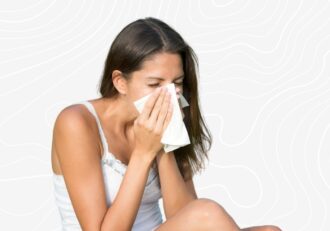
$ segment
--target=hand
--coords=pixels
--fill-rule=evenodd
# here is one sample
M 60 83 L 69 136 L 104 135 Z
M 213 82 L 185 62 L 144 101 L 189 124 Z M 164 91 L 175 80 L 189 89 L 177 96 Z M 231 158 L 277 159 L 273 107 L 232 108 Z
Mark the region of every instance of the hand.
M 173 106 L 171 102 L 171 96 L 165 87 L 160 89 L 158 89 L 153 93 L 145 104 L 143 109 L 141 113 L 134 122 L 133 130 L 135 139 L 135 150 L 139 150 L 139 153 L 145 155 L 148 159 L 153 160 L 157 154 L 164 145 L 160 141 L 165 130 L 170 121 L 173 111 Z

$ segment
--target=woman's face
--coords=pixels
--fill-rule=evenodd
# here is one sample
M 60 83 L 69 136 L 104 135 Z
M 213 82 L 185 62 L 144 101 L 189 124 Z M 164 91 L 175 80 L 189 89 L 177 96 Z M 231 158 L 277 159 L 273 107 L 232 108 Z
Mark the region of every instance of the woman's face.
M 163 86 L 172 83 L 174 83 L 178 99 L 179 93 L 183 94 L 183 83 L 184 73 L 181 58 L 179 54 L 165 53 L 158 53 L 153 56 L 152 59 L 144 61 L 143 65 L 141 70 L 133 72 L 131 80 L 127 86 L 127 95 L 133 102 L 151 93 L 159 86 Z

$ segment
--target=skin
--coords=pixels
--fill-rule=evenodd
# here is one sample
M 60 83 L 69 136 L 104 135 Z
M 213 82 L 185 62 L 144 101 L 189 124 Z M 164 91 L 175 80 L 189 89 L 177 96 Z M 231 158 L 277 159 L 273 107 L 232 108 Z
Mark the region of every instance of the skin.
M 102 98 L 91 100 L 97 112 L 109 145 L 109 151 L 115 153 L 116 157 L 128 166 L 126 173 L 114 203 L 107 209 L 105 199 L 105 193 L 99 161 L 102 154 L 102 146 L 94 118 L 83 105 L 72 105 L 64 109 L 60 114 L 55 123 L 52 150 L 52 167 L 55 174 L 64 175 L 68 190 L 79 221 L 85 230 L 130 230 L 136 214 L 150 167 L 153 161 L 157 162 L 163 199 L 166 221 L 158 227 L 157 231 L 205 230 L 212 231 L 227 230 L 264 231 L 268 230 L 281 231 L 278 227 L 269 225 L 240 228 L 220 204 L 210 199 L 204 198 L 198 198 L 195 189 L 192 178 L 184 181 L 179 171 L 173 152 L 165 153 L 161 149 L 152 159 L 140 158 L 143 152 L 135 150 L 136 139 L 134 135 L 134 121 L 139 114 L 132 102 L 156 90 L 156 86 L 163 86 L 170 83 L 175 83 L 177 95 L 182 92 L 183 71 L 181 58 L 178 54 L 161 53 L 145 61 L 141 70 L 134 72 L 130 81 L 125 80 L 118 69 L 112 73 L 113 82 L 119 93 L 119 97 L 115 99 L 106 99 Z M 122 216 L 132 221 L 127 224 L 120 224 L 117 219 Z M 158 99 L 162 98 L 165 103 L 166 93 L 159 93 Z M 80 174 L 84 174 L 84 181 L 77 179 Z M 82 142 L 66 141 L 73 138 Z M 147 78 L 150 76 L 156 76 L 163 79 Z M 117 214 L 116 218 L 113 214 Z

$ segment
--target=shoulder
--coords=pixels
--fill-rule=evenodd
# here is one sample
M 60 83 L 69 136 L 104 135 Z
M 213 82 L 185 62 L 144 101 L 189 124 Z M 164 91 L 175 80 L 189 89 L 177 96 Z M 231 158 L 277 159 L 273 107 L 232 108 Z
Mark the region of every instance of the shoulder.
M 67 106 L 60 111 L 56 118 L 54 128 L 64 128 L 64 127 L 68 129 L 84 129 L 88 128 L 90 125 L 90 115 L 88 115 L 87 110 L 85 106 L 81 104 L 72 104 L 68 106 Z
M 97 133 L 97 126 L 95 121 L 92 121 L 93 117 L 86 107 L 81 104 L 72 104 L 62 109 L 57 116 L 54 124 L 53 133 L 55 139 L 61 137 L 69 138 L 73 138 L 81 140 L 85 140 L 87 139 L 92 142 L 96 143 Z
M 54 144 L 56 152 L 60 158 L 62 156 L 72 155 L 77 152 L 77 154 L 87 152 L 89 156 L 90 154 L 94 155 L 95 154 L 98 158 L 101 154 L 101 145 L 98 134 L 98 130 L 97 125 L 95 120 L 93 121 L 93 116 L 84 105 L 80 104 L 72 104 L 62 109 L 57 116 L 54 124 L 53 133 Z

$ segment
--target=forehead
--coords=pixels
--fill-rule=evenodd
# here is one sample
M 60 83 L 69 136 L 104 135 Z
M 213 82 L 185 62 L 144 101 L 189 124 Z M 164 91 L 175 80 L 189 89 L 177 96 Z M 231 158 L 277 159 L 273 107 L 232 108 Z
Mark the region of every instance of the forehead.
M 182 62 L 181 57 L 179 54 L 167 53 L 158 53 L 143 62 L 142 67 L 140 71 L 143 74 L 147 74 L 155 76 L 174 77 L 178 76 L 183 73 L 182 66 Z

